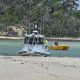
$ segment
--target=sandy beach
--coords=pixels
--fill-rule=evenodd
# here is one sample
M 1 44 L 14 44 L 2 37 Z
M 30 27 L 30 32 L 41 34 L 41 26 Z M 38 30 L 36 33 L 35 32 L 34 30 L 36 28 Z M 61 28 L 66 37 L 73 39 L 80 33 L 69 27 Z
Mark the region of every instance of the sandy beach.
M 65 58 L 49 57 L 30 57 L 22 56 L 24 57 L 20 56 L 0 56 L 0 80 L 80 80 L 80 59 L 78 58 Z

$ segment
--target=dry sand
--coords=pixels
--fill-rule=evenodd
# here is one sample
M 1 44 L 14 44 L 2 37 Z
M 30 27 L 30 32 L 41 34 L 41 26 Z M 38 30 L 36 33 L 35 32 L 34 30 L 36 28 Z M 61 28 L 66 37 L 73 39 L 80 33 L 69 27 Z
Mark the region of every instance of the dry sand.
M 65 58 L 49 57 L 29 57 L 15 56 L 9 57 L 11 56 L 0 56 L 0 80 L 80 80 L 80 59 L 78 58 Z

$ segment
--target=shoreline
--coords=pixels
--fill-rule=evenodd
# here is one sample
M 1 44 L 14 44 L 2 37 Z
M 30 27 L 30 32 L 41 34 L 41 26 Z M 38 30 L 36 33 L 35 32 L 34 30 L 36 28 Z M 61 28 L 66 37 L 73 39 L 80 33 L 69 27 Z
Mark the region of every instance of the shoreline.
M 63 37 L 59 38 L 56 38 L 46 37 L 47 40 L 53 41 L 57 40 L 55 41 L 71 41 L 80 42 L 80 37 L 72 38 L 65 37 L 61 38 Z M 23 40 L 25 38 L 23 37 L 10 37 L 0 36 L 0 40 Z
M 12 37 L 0 36 L 0 40 L 21 40 L 25 38 L 23 37 Z
M 80 58 L 70 58 L 64 57 L 66 58 L 50 57 L 34 57 L 18 56 L 0 56 L 0 79 L 3 80 L 80 80 Z
M 63 37 L 56 38 L 46 37 L 47 40 L 54 41 L 74 41 L 72 42 L 76 41 L 74 42 L 80 42 L 80 37 L 73 38 Z

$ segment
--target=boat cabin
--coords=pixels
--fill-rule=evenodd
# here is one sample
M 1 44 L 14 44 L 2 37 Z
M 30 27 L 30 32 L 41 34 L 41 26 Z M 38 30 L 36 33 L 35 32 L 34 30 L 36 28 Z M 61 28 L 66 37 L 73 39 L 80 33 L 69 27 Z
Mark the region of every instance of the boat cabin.
M 32 30 L 31 28 L 31 33 L 29 35 L 25 35 L 24 44 L 27 44 L 25 43 L 30 44 L 44 44 L 44 35 L 39 34 L 39 30 L 38 29 L 37 24 L 34 24 L 34 26 Z
M 44 44 L 44 36 L 42 35 L 27 35 L 24 40 L 24 44 L 27 44 L 25 43 L 30 44 Z

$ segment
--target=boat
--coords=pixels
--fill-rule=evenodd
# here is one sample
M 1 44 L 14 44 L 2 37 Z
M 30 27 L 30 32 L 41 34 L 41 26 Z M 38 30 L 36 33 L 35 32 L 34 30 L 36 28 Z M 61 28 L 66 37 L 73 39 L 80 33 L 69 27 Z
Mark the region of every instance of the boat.
M 68 50 L 69 48 L 69 46 L 65 45 L 52 45 L 47 47 L 49 48 L 47 49 L 52 50 Z
M 19 55 L 24 56 L 49 56 L 50 55 L 48 51 L 48 47 L 45 47 L 44 42 L 45 36 L 39 33 L 39 31 L 37 25 L 35 24 L 33 29 L 31 29 L 31 33 L 30 34 L 26 34 L 24 40 L 24 44 L 23 48 L 19 51 Z

